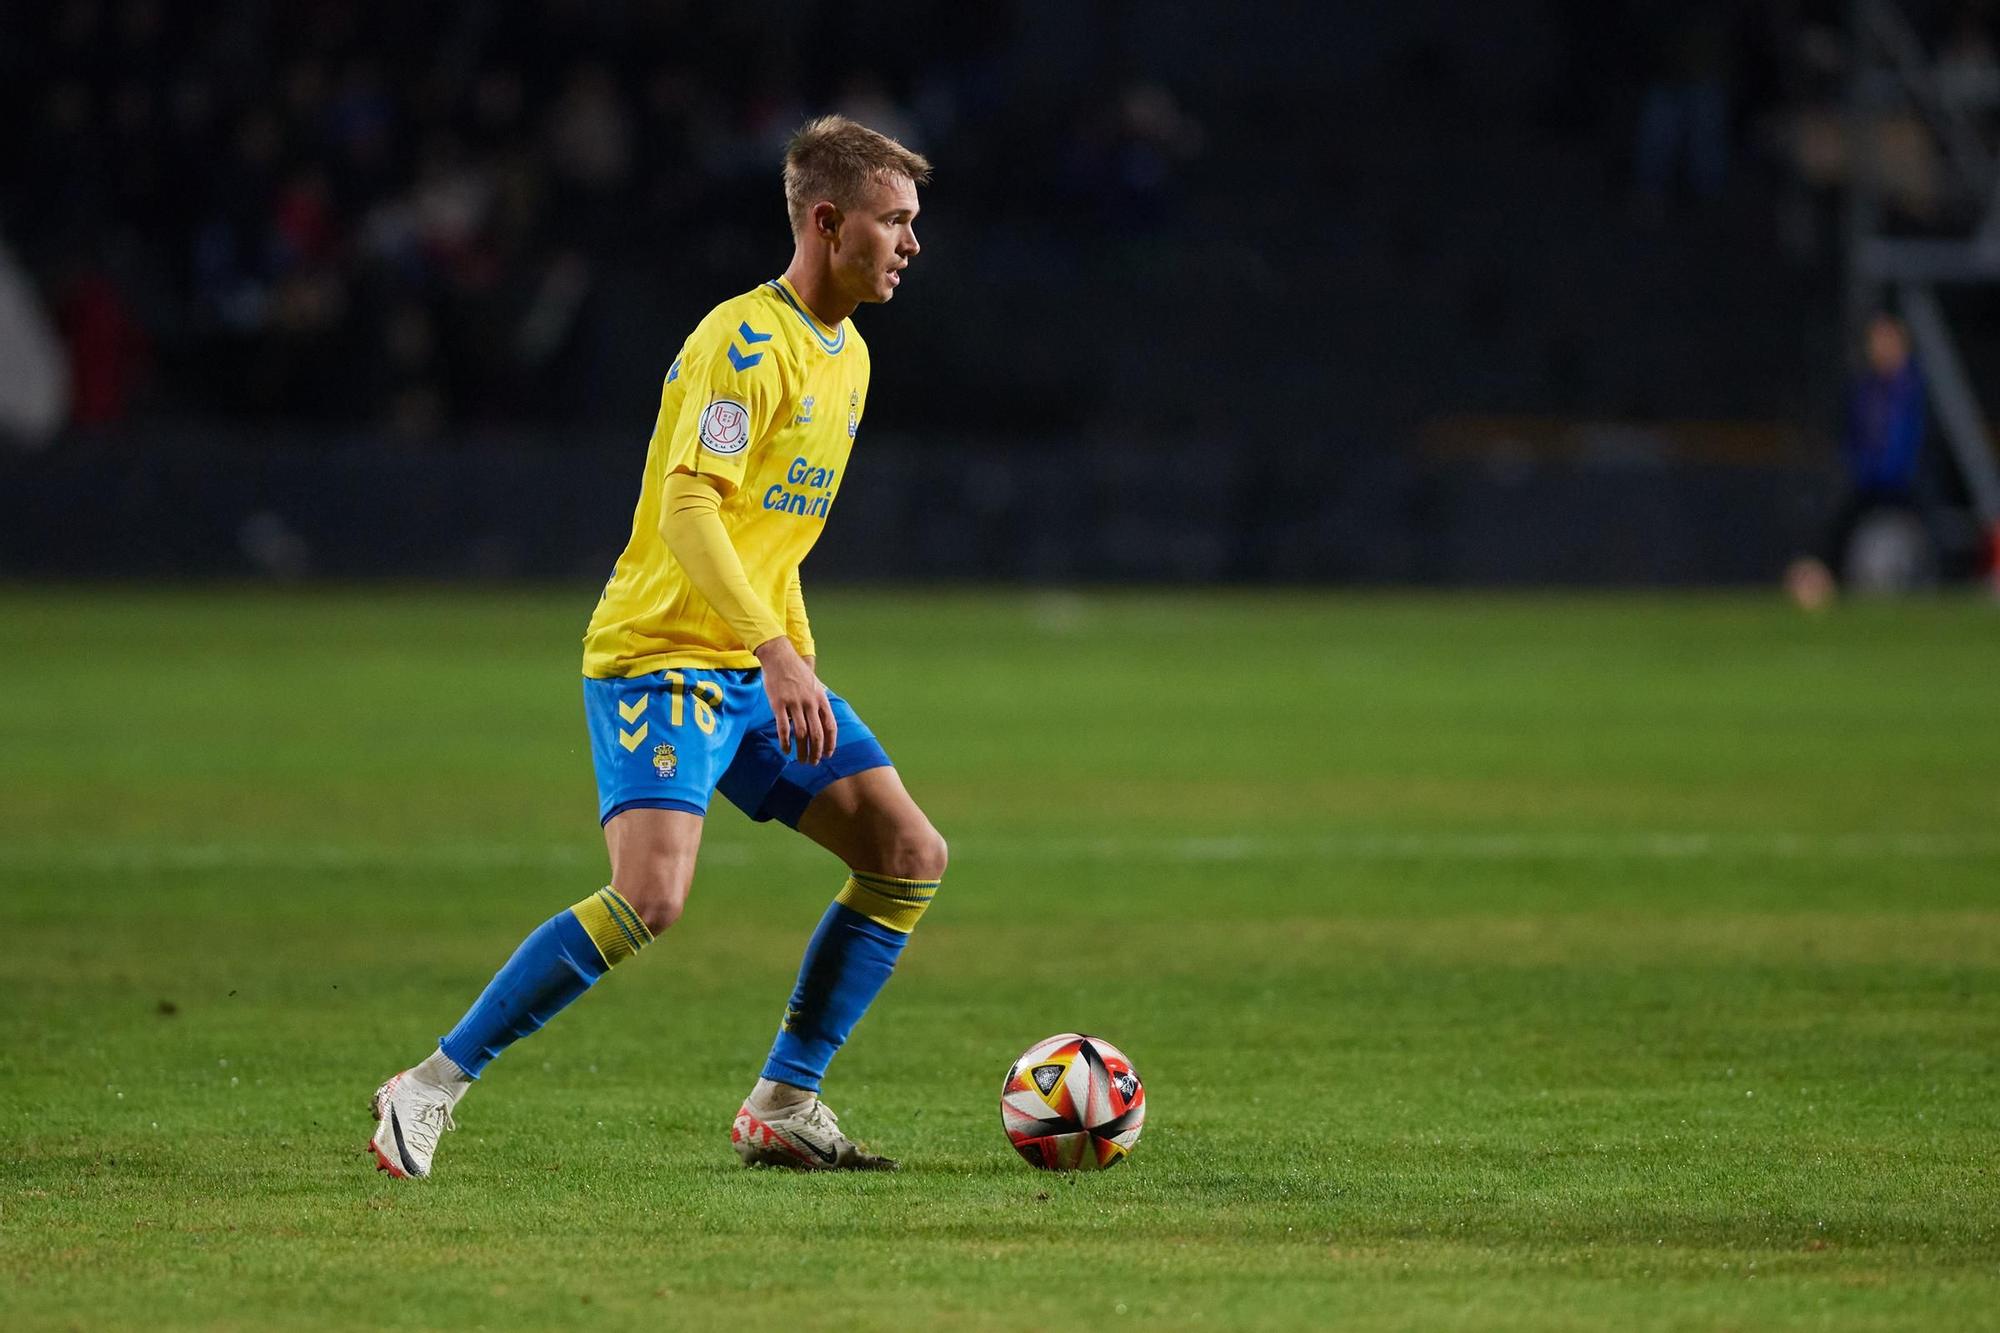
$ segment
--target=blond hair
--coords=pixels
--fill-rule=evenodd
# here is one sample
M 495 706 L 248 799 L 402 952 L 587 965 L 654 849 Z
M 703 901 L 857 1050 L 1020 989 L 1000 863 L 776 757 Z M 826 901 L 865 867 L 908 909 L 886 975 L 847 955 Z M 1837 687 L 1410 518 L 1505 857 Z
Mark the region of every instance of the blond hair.
M 927 159 L 894 140 L 841 115 L 824 115 L 808 122 L 795 133 L 786 150 L 783 175 L 788 210 L 794 236 L 805 232 L 813 204 L 826 199 L 845 210 L 855 205 L 862 190 L 876 177 L 904 177 L 919 186 L 928 183 L 931 167 Z

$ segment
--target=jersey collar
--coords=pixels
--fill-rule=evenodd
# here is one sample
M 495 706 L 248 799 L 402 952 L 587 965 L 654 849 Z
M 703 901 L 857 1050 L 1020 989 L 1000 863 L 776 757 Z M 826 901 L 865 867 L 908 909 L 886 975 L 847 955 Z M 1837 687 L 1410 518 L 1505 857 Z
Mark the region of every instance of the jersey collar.
M 787 279 L 782 277 L 768 281 L 765 285 L 775 291 L 813 335 L 824 351 L 830 355 L 837 355 L 844 349 L 846 330 L 845 321 L 838 330 L 832 330 L 812 315 Z

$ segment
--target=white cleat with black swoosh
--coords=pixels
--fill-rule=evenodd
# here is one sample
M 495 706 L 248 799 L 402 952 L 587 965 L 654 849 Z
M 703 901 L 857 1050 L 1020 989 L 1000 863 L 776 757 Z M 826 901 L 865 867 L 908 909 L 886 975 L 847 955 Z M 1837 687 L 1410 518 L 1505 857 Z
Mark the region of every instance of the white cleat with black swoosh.
M 747 1102 L 739 1109 L 731 1131 L 732 1143 L 745 1166 L 770 1166 L 796 1170 L 897 1170 L 896 1161 L 874 1154 L 841 1133 L 835 1116 L 816 1096 L 792 1108 L 759 1113 Z
M 413 1076 L 413 1071 L 407 1070 L 389 1079 L 374 1093 L 370 1111 L 379 1124 L 370 1144 L 377 1158 L 379 1168 L 399 1179 L 427 1178 L 441 1133 L 456 1128 L 452 1115 L 452 1096 Z

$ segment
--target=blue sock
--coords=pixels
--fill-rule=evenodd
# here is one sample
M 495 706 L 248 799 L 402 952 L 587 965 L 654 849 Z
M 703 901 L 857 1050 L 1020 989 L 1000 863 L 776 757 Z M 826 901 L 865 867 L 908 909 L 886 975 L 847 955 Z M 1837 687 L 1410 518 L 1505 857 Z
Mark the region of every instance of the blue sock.
M 858 873 L 849 880 L 821 920 L 806 949 L 784 1021 L 762 1071 L 762 1078 L 817 1092 L 830 1061 L 889 978 L 915 924 L 937 889 L 937 882 L 904 880 Z
M 609 887 L 538 926 L 523 942 L 449 1034 L 440 1039 L 440 1049 L 469 1076 L 475 1077 L 510 1044 L 540 1029 L 554 1015 L 589 989 L 609 968 L 651 940 L 651 934 L 625 900 Z

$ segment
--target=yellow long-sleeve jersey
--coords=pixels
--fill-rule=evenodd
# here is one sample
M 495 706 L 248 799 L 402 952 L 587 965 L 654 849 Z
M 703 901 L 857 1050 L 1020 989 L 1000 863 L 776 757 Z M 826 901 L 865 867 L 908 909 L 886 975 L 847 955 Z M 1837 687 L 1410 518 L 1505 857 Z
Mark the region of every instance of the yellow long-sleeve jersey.
M 754 593 L 803 655 L 815 653 L 799 582 L 799 567 L 819 536 L 838 492 L 866 402 L 870 355 L 851 319 L 832 329 L 813 316 L 787 281 L 780 277 L 716 307 L 696 326 L 667 373 L 630 536 L 584 635 L 583 673 L 594 678 L 635 676 L 669 667 L 754 668 L 759 664 L 751 649 L 699 592 L 669 548 L 662 529 L 666 478 L 677 471 L 707 479 L 721 494 L 720 516 Z

